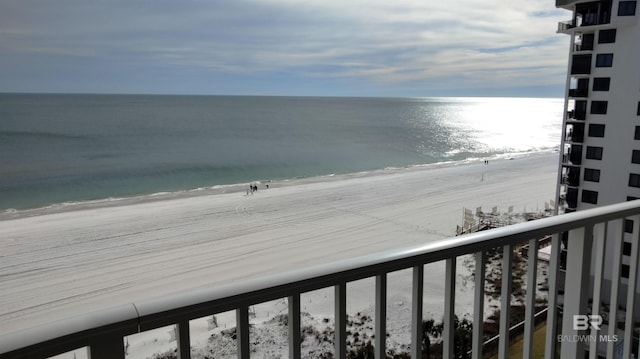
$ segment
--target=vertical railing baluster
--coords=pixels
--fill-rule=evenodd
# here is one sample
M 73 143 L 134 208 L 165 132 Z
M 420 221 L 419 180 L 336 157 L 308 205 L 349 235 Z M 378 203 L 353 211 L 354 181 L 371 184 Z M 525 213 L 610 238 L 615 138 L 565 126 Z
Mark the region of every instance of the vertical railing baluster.
M 472 359 L 479 359 L 483 358 L 483 344 L 484 340 L 483 335 L 484 313 L 484 300 L 486 253 L 487 252 L 482 251 L 475 253 L 475 275 L 474 301 L 473 324 L 472 351 Z
M 523 349 L 523 358 L 532 358 L 533 354 L 533 336 L 535 328 L 535 317 L 537 286 L 537 263 L 539 244 L 538 239 L 532 239 L 529 241 L 527 274 L 527 285 L 525 303 L 524 342 Z
M 558 316 L 557 303 L 559 284 L 559 275 L 560 261 L 562 249 L 561 242 L 561 234 L 553 234 L 551 242 L 551 250 L 548 277 L 549 288 L 548 289 L 548 305 L 546 325 L 546 334 L 545 359 L 553 359 L 556 357 L 557 345 L 557 332 Z
M 177 353 L 178 355 L 178 359 L 190 359 L 190 335 L 189 320 L 183 320 L 176 324 L 176 338 L 178 349 Z
M 452 258 L 447 258 L 445 262 L 446 269 L 445 270 L 445 295 L 444 314 L 443 347 L 443 358 L 454 358 L 454 346 L 455 324 L 455 291 L 456 269 L 456 257 Z
M 89 356 L 92 359 L 108 359 L 125 358 L 124 336 L 116 334 L 110 333 L 108 334 L 103 334 L 90 339 Z
M 239 359 L 249 359 L 250 357 L 249 325 L 249 307 L 246 305 L 241 305 L 236 311 L 236 327 L 237 349 L 237 355 Z
M 601 299 L 604 269 L 604 265 L 606 246 L 605 246 L 608 236 L 608 223 L 604 222 L 594 227 L 594 253 L 595 257 L 594 282 L 592 305 L 591 313 L 595 315 L 599 315 L 601 310 Z M 590 341 L 589 346 L 589 359 L 597 359 L 598 355 L 598 341 Z M 593 327 L 591 329 L 591 335 L 599 336 L 599 329 Z
M 498 353 L 500 359 L 504 359 L 508 358 L 508 353 L 510 340 L 509 336 L 511 304 L 512 280 L 512 274 L 513 252 L 511 244 L 508 244 L 503 247 L 502 274 L 501 293 L 501 302 L 499 334 L 500 339 Z
M 374 352 L 375 358 L 386 358 L 386 337 L 387 289 L 387 274 L 376 275 L 375 312 L 375 354 Z
M 346 282 L 343 282 L 334 286 L 335 296 L 335 347 L 335 357 L 338 359 L 344 359 L 346 356 L 346 324 L 347 320 L 346 305 Z
M 300 294 L 298 293 L 288 297 L 288 325 L 289 347 L 289 359 L 301 359 L 301 325 L 300 302 Z
M 412 321 L 411 344 L 411 358 L 422 358 L 422 350 L 423 328 L 422 324 L 423 318 L 423 312 L 424 266 L 420 265 L 413 268 L 412 295 Z
M 613 247 L 613 253 L 611 257 L 613 264 L 612 270 L 610 302 L 608 315 L 609 319 L 608 328 L 608 335 L 611 337 L 616 334 L 618 321 L 618 313 L 619 295 L 621 272 L 622 257 L 624 241 L 624 231 L 625 219 L 618 219 L 610 223 L 612 234 L 611 238 L 614 240 Z M 607 358 L 615 358 L 616 344 L 612 340 L 607 343 Z
M 640 217 L 637 216 L 633 217 L 634 225 L 631 256 L 629 266 L 629 273 L 625 314 L 625 322 L 624 343 L 623 358 L 631 358 L 632 347 L 634 342 L 633 338 L 635 322 L 635 310 L 636 294 L 638 274 L 638 262 L 640 255 L 640 231 L 639 227 Z
M 589 296 L 590 268 L 592 255 L 593 233 L 593 224 L 587 224 L 586 226 L 569 231 L 565 286 L 564 303 L 571 303 L 571 305 L 565 305 L 563 309 L 563 316 L 562 335 L 580 335 L 579 331 L 575 329 L 574 320 L 574 315 L 587 315 L 587 304 Z M 561 346 L 561 358 L 582 358 L 584 354 L 585 343 L 582 341 L 564 341 Z

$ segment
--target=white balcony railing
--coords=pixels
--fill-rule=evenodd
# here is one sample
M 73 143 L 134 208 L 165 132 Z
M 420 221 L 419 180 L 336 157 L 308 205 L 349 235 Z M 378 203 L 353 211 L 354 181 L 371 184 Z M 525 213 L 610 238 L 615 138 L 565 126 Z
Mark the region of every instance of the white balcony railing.
M 551 235 L 552 247 L 548 277 L 549 289 L 545 352 L 546 358 L 552 358 L 561 345 L 561 358 L 583 358 L 586 349 L 594 359 L 599 351 L 608 358 L 618 357 L 613 354 L 622 349 L 625 359 L 632 356 L 638 258 L 639 250 L 640 201 L 634 201 L 557 216 L 429 243 L 327 264 L 321 266 L 220 287 L 135 303 L 0 337 L 0 358 L 44 358 L 87 346 L 92 359 L 125 358 L 124 336 L 170 325 L 177 325 L 178 358 L 190 358 L 189 320 L 231 310 L 236 312 L 238 358 L 250 358 L 249 306 L 280 298 L 288 298 L 289 359 L 301 358 L 301 328 L 300 297 L 302 293 L 332 286 L 335 290 L 335 358 L 346 358 L 346 314 L 347 282 L 375 276 L 375 358 L 386 358 L 386 321 L 377 318 L 386 318 L 387 273 L 412 267 L 414 285 L 406 290 L 412 294 L 411 358 L 421 358 L 424 264 L 446 261 L 443 354 L 445 358 L 453 358 L 456 257 L 474 253 L 476 260 L 473 323 L 483 323 L 486 251 L 499 248 L 503 251 L 502 268 L 511 268 L 515 244 L 529 242 L 527 288 L 536 288 L 538 238 Z M 617 342 L 597 343 L 570 339 L 597 333 L 595 327 L 589 331 L 575 329 L 574 316 L 603 312 L 602 302 L 619 304 L 609 306 L 608 318 L 613 318 L 605 334 L 618 335 L 623 325 L 624 336 Z M 502 277 L 499 353 L 500 358 L 508 357 L 511 296 L 512 274 L 509 270 Z M 525 303 L 524 338 L 523 358 L 531 358 L 533 349 L 535 290 L 527 290 Z M 628 287 L 624 289 L 620 281 L 625 219 L 631 219 L 634 223 Z M 560 233 L 569 231 L 566 279 L 562 299 L 564 306 L 560 319 L 558 291 L 562 286 L 560 279 Z M 472 358 L 483 358 L 483 325 L 474 325 Z M 601 289 L 607 265 L 612 273 L 610 294 Z M 613 244 L 605 262 L 604 253 L 608 243 Z

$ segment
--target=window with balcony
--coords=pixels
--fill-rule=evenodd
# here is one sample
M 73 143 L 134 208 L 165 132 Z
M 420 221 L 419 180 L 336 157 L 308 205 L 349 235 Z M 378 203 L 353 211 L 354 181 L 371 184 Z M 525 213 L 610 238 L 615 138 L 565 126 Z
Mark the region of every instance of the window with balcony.
M 589 127 L 588 132 L 588 136 L 591 137 L 604 137 L 605 135 L 605 125 L 603 124 L 590 124 Z
M 593 114 L 606 114 L 607 112 L 608 102 L 606 101 L 592 101 L 591 104 L 591 108 L 590 113 Z
M 618 12 L 618 16 L 634 16 L 635 14 L 637 1 L 620 1 L 619 3 Z
M 640 150 L 633 150 L 632 153 L 632 158 L 631 162 L 635 164 L 640 164 Z
M 571 186 L 579 186 L 580 174 L 580 167 L 564 166 L 563 165 L 562 172 L 562 183 Z
M 591 70 L 592 54 L 586 55 L 573 55 L 572 59 L 571 74 L 590 74 Z
M 602 0 L 600 1 L 596 1 L 576 4 L 574 16 L 574 23 L 580 26 L 589 26 L 610 23 L 612 4 L 610 0 Z
M 579 165 L 581 164 L 582 154 L 582 146 L 580 145 L 572 144 L 569 148 L 566 158 L 571 164 L 575 165 Z
M 586 151 L 586 159 L 602 160 L 603 156 L 603 147 L 587 146 Z
M 586 181 L 595 182 L 599 182 L 600 180 L 600 170 L 594 169 L 590 169 L 586 168 L 584 171 L 584 180 Z
M 610 87 L 610 78 L 606 77 L 595 77 L 593 83 L 593 91 L 609 91 Z
M 566 140 L 569 141 L 573 142 L 582 143 L 584 140 L 584 124 L 582 123 L 574 123 L 568 125 L 566 131 Z
M 587 107 L 587 101 L 585 100 L 576 100 L 574 104 L 574 109 L 570 111 L 569 112 L 569 118 L 576 120 L 584 121 L 586 119 Z
M 577 207 L 578 189 L 576 188 L 571 188 L 571 187 L 567 189 L 566 196 L 566 201 L 569 208 L 575 208 Z
M 576 39 L 575 51 L 588 51 L 593 50 L 594 46 L 595 33 L 588 33 L 586 34 L 579 34 L 577 40 Z
M 598 54 L 596 57 L 596 67 L 612 67 L 613 56 L 612 52 L 608 54 Z
M 616 29 L 609 29 L 605 30 L 600 30 L 599 33 L 598 38 L 598 42 L 599 44 L 610 43 L 615 43 L 616 35 Z
M 598 198 L 598 192 L 589 190 L 583 190 L 582 193 L 582 199 L 581 197 L 582 202 L 587 203 L 593 204 L 597 204 Z
M 569 91 L 569 97 L 588 97 L 589 79 L 587 78 L 582 78 L 580 79 L 573 79 L 571 83 L 571 87 Z
M 571 144 L 571 149 L 570 160 L 572 164 L 580 165 L 582 161 L 583 146 L 574 144 L 572 146 Z

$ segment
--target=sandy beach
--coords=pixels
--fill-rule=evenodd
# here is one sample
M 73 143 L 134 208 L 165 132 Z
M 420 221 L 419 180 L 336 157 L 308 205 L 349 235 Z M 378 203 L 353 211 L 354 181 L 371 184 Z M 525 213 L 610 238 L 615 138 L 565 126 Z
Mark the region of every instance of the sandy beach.
M 558 153 L 543 153 L 489 161 L 488 165 L 481 160 L 463 164 L 438 165 L 300 180 L 272 182 L 268 190 L 262 183 L 256 193 L 247 195 L 245 186 L 200 191 L 179 196 L 169 195 L 143 201 L 127 200 L 26 212 L 19 214 L 4 213 L 0 219 L 0 321 L 0 335 L 86 312 L 181 291 L 217 285 L 375 252 L 452 237 L 463 218 L 463 207 L 474 209 L 479 206 L 488 211 L 496 205 L 504 212 L 509 205 L 517 212 L 542 210 L 556 193 Z M 440 286 L 441 278 L 433 278 L 434 286 Z

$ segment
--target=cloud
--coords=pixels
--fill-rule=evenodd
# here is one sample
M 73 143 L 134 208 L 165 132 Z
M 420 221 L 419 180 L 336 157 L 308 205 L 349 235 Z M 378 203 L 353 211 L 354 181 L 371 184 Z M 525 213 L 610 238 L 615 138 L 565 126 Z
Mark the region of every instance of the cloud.
M 444 83 L 479 84 L 491 77 L 494 86 L 511 86 L 519 83 L 534 85 L 565 82 L 556 76 L 565 69 L 568 38 L 555 34 L 556 23 L 569 16 L 544 0 L 480 1 L 476 0 L 431 1 L 329 0 L 317 1 L 279 0 L 157 1 L 112 1 L 108 2 L 9 0 L 0 4 L 0 65 L 25 66 L 23 73 L 29 73 L 28 64 L 41 62 L 34 59 L 47 57 L 61 67 L 84 61 L 109 64 L 113 71 L 132 72 L 144 67 L 155 67 L 171 72 L 200 71 L 203 76 L 274 76 L 282 74 L 310 81 L 319 78 L 349 79 L 374 85 L 393 83 L 400 89 L 403 82 L 414 86 L 421 81 L 436 83 L 439 78 Z M 0 78 L 10 77 L 6 68 L 0 71 Z

